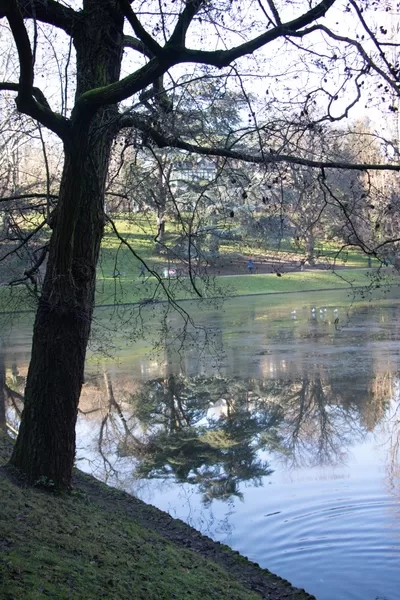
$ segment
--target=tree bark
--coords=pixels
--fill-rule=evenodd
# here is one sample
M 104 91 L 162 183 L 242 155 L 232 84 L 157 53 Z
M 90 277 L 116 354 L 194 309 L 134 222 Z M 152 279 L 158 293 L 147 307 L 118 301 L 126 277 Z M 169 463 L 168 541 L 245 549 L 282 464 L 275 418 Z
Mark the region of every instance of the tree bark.
M 5 373 L 4 356 L 3 351 L 1 347 L 2 342 L 0 338 L 0 431 L 6 431 L 6 417 L 5 396 Z
M 60 191 L 58 213 L 50 244 L 50 251 L 46 274 L 34 326 L 31 362 L 29 368 L 25 393 L 25 402 L 19 435 L 10 462 L 28 475 L 30 483 L 38 480 L 47 481 L 60 488 L 69 488 L 75 452 L 75 430 L 78 402 L 83 381 L 85 356 L 89 335 L 94 302 L 96 267 L 103 227 L 102 202 L 104 196 L 97 188 L 99 183 L 88 168 L 88 159 L 80 166 L 79 160 L 67 154 Z M 91 152 L 90 156 L 93 160 L 98 157 Z
M 166 215 L 167 197 L 168 193 L 165 185 L 163 181 L 163 172 L 162 167 L 159 166 L 159 176 L 157 196 L 156 200 L 157 208 L 157 226 L 158 228 L 156 240 L 155 249 L 157 253 L 161 253 L 164 249 L 165 236 L 166 226 Z
M 65 148 L 65 159 L 56 215 L 54 221 L 46 273 L 35 321 L 31 357 L 25 393 L 25 401 L 18 438 L 10 462 L 27 476 L 29 483 L 37 482 L 59 489 L 70 489 L 75 453 L 75 428 L 80 394 L 83 381 L 85 357 L 94 305 L 96 270 L 104 224 L 104 204 L 105 182 L 116 125 L 117 106 L 99 108 L 96 114 L 74 124 Z M 123 19 L 114 0 L 86 0 L 87 17 L 73 37 L 77 55 L 77 98 L 86 91 L 118 80 L 122 55 L 122 35 Z
M 157 217 L 157 224 L 158 228 L 157 235 L 157 241 L 155 245 L 155 249 L 157 253 L 161 253 L 164 249 L 165 233 L 165 228 L 166 224 L 165 219 L 165 214 L 164 210 L 158 210 Z
M 308 231 L 305 240 L 305 250 L 306 260 L 310 266 L 315 265 L 315 242 L 314 233 L 310 231 Z

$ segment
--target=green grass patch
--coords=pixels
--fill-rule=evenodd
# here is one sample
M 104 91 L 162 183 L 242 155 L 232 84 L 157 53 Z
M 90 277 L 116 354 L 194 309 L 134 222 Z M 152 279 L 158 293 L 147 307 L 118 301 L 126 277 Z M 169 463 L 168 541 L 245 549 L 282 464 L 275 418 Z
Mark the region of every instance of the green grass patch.
M 116 237 L 110 225 L 105 230 L 97 273 L 96 303 L 98 306 L 136 303 L 146 301 L 161 301 L 166 299 L 165 289 L 154 276 L 140 277 L 140 261 L 132 254 L 131 250 Z M 197 280 L 196 284 L 201 294 L 207 298 L 229 295 L 236 296 L 251 294 L 277 293 L 369 285 L 371 279 L 362 272 L 351 269 L 337 270 L 342 279 L 328 270 L 286 273 L 279 277 L 275 275 L 230 276 L 218 277 L 210 282 Z M 122 216 L 116 220 L 118 231 L 150 268 L 160 274 L 168 264 L 167 258 L 156 253 L 154 239 L 157 233 L 157 225 L 155 219 L 150 217 L 135 217 L 135 223 Z M 301 250 L 290 246 L 289 240 L 279 251 L 257 247 L 250 239 L 243 243 L 224 242 L 221 246 L 221 260 L 229 262 L 234 259 L 245 265 L 246 256 L 253 255 L 256 261 L 261 260 L 269 253 L 282 262 L 300 259 Z M 35 300 L 29 297 L 26 287 L 10 288 L 0 286 L 0 312 L 13 312 L 35 309 Z M 197 297 L 187 276 L 177 279 L 164 280 L 164 285 L 173 299 L 188 299 Z M 367 257 L 356 251 L 350 250 L 340 255 L 339 265 L 345 258 L 347 267 L 367 267 Z M 333 263 L 338 251 L 334 244 L 325 242 L 318 251 Z M 174 223 L 167 221 L 167 236 L 176 236 L 176 227 Z
M 284 293 L 359 287 L 399 285 L 400 275 L 364 269 L 342 269 L 337 271 L 325 270 L 317 270 L 282 274 L 279 278 L 276 274 L 261 274 L 230 276 L 218 276 L 207 282 L 197 279 L 196 284 L 203 297 L 208 298 L 226 296 L 242 296 L 256 294 Z M 188 277 L 163 280 L 163 285 L 152 275 L 140 279 L 137 273 L 124 272 L 114 276 L 99 275 L 97 283 L 96 296 L 96 306 L 128 304 L 149 301 L 164 301 L 167 297 L 165 290 L 177 301 L 197 298 Z M 0 306 L 3 311 L 28 310 L 34 308 L 34 303 L 22 289 L 10 294 L 9 288 L 0 288 Z
M 347 269 L 335 272 L 330 270 L 310 271 L 283 274 L 279 278 L 276 274 L 258 275 L 228 276 L 221 278 L 219 282 L 222 289 L 226 291 L 228 295 L 239 296 L 251 294 L 283 293 L 301 291 L 307 291 L 356 287 L 369 286 L 374 279 L 374 271 L 353 269 Z M 375 285 L 382 285 L 399 280 L 399 276 L 376 280 Z
M 207 287 L 200 279 L 197 283 L 198 287 L 206 299 L 215 296 L 241 296 L 255 294 L 282 293 L 357 287 L 367 287 L 373 285 L 381 287 L 397 283 L 400 279 L 398 275 L 377 274 L 375 270 L 347 269 L 338 271 L 322 270 L 308 271 L 282 274 L 279 278 L 276 274 L 258 275 L 216 276 L 211 287 Z M 117 303 L 134 303 L 148 299 L 165 300 L 166 296 L 164 290 L 152 276 L 144 279 L 122 276 L 118 278 L 104 278 L 98 282 L 97 305 L 103 305 Z M 172 279 L 163 281 L 170 294 L 176 299 L 190 299 L 196 297 L 188 278 L 184 277 L 176 280 Z

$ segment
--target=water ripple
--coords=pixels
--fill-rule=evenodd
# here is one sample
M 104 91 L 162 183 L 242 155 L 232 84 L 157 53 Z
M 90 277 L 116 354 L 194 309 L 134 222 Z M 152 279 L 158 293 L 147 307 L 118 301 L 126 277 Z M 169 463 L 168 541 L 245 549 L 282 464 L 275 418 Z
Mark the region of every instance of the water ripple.
M 247 527 L 245 534 L 238 525 L 234 535 L 235 540 L 246 539 L 240 550 L 251 557 L 255 555 L 261 564 L 291 580 L 294 584 L 305 588 L 320 600 L 374 600 L 379 597 L 388 600 L 400 600 L 400 524 L 398 499 L 383 494 L 379 495 L 370 493 L 364 487 L 348 496 L 339 495 L 337 490 L 329 489 L 314 495 L 311 488 L 308 493 L 305 489 L 289 498 L 280 497 L 280 510 L 273 510 L 275 502 L 279 502 L 279 485 L 277 490 L 266 501 L 268 512 L 260 513 L 258 506 L 246 520 L 252 522 L 251 527 Z

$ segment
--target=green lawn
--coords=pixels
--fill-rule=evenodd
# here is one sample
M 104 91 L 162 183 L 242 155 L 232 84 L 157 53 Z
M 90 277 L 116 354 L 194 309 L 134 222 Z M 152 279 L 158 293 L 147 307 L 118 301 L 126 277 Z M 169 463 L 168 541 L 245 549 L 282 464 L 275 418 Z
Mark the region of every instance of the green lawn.
M 234 255 L 239 259 L 243 260 L 252 255 L 257 261 L 268 255 L 272 258 L 279 258 L 280 262 L 289 262 L 292 260 L 299 261 L 304 255 L 304 251 L 300 248 L 286 241 L 275 248 L 271 248 L 254 240 L 245 239 L 247 240 L 239 243 L 225 242 L 221 243 L 220 252 L 222 258 Z M 316 258 L 316 265 L 323 264 L 328 264 L 332 267 L 353 267 L 368 268 L 368 257 L 363 253 L 358 250 L 349 248 L 341 250 L 341 246 L 340 242 L 334 243 L 330 242 L 326 242 L 318 245 L 315 250 Z M 371 261 L 371 267 L 377 267 L 381 264 L 374 257 Z
M 157 226 L 155 220 L 151 216 L 147 217 L 136 217 L 134 222 L 122 217 L 116 219 L 115 223 L 121 236 L 132 246 L 137 254 L 146 261 L 150 261 L 150 265 L 156 267 L 166 264 L 165 257 L 154 254 L 154 239 L 157 234 Z M 260 259 L 264 256 L 278 257 L 281 262 L 300 259 L 304 254 L 299 247 L 286 240 L 278 248 L 271 248 L 255 239 L 247 238 L 238 242 L 221 241 L 220 248 L 220 261 L 234 257 L 244 262 L 249 255 Z M 315 249 L 317 258 L 316 263 L 327 263 L 331 266 L 361 267 L 368 268 L 368 257 L 357 249 L 348 248 L 341 250 L 341 242 L 320 242 Z M 118 267 L 120 271 L 139 267 L 139 263 L 115 235 L 110 224 L 106 228 L 102 246 L 102 260 L 105 270 L 114 270 L 116 254 L 118 249 Z M 174 223 L 167 221 L 166 227 L 167 235 L 170 239 L 176 237 L 177 229 Z M 372 267 L 378 267 L 380 263 L 376 259 L 372 259 Z
M 239 296 L 253 294 L 277 293 L 329 289 L 376 286 L 382 287 L 400 282 L 398 276 L 377 275 L 375 270 L 348 269 L 335 271 L 309 271 L 283 274 L 280 278 L 276 274 L 258 275 L 218 276 L 212 279 L 206 284 L 200 280 L 196 282 L 199 290 L 206 298 L 225 296 Z M 133 303 L 148 299 L 163 300 L 166 298 L 164 287 L 176 299 L 188 299 L 196 296 L 187 277 L 158 281 L 152 276 L 142 279 L 137 276 L 131 279 L 127 274 L 118 278 L 106 277 L 99 279 L 97 293 L 97 304 L 101 305 L 117 303 Z
M 344 269 L 336 271 L 324 270 L 289 273 L 284 274 L 279 277 L 275 274 L 261 275 L 248 275 L 220 277 L 219 280 L 222 289 L 226 289 L 229 295 L 238 296 L 249 294 L 282 293 L 285 292 L 308 291 L 323 289 L 336 289 L 346 287 L 350 287 L 369 286 L 375 280 L 371 275 L 374 271 L 355 269 Z M 383 282 L 382 280 L 376 281 L 377 285 L 382 285 L 389 282 L 389 279 L 385 277 Z
M 400 280 L 399 275 L 379 275 L 375 270 L 357 269 L 344 269 L 333 272 L 328 270 L 310 271 L 283 274 L 280 278 L 276 274 L 258 275 L 218 276 L 207 281 L 197 280 L 195 282 L 200 293 L 206 298 L 226 296 L 240 296 L 254 294 L 263 294 L 335 289 L 344 288 L 373 286 L 382 288 L 386 286 L 399 284 Z M 152 274 L 142 279 L 136 274 L 127 271 L 115 277 L 99 273 L 97 285 L 96 302 L 97 306 L 127 304 L 148 301 L 164 301 L 167 297 L 167 292 L 174 299 L 188 299 L 197 297 L 192 287 L 188 277 L 184 277 L 158 280 Z M 11 294 L 7 287 L 0 288 L 0 304 L 3 311 L 28 310 L 34 307 L 33 301 L 25 294 L 23 289 L 15 291 Z
M 122 243 L 113 232 L 111 225 L 107 226 L 104 236 L 98 270 L 96 302 L 99 306 L 126 303 L 134 303 L 149 300 L 158 301 L 166 299 L 166 292 L 174 299 L 188 299 L 197 296 L 188 277 L 159 281 L 153 274 L 139 279 L 141 261 L 132 254 L 131 248 L 145 261 L 149 268 L 160 274 L 168 264 L 165 256 L 160 256 L 154 252 L 154 237 L 157 231 L 155 220 L 139 217 L 135 223 L 122 218 L 117 220 L 118 231 L 128 244 Z M 321 289 L 336 289 L 340 287 L 363 286 L 369 285 L 371 280 L 364 271 L 349 268 L 345 270 L 339 268 L 336 274 L 329 270 L 311 271 L 287 273 L 279 277 L 275 274 L 267 275 L 247 275 L 216 277 L 205 281 L 195 280 L 195 285 L 202 296 L 208 298 L 214 297 L 301 291 Z M 25 288 L 15 288 L 10 291 L 7 287 L 0 287 L 0 311 L 30 310 L 34 305 L 34 300 L 28 297 Z M 256 258 L 266 251 L 249 246 L 234 247 L 226 243 L 221 246 L 222 259 L 233 257 L 242 262 L 246 254 L 251 254 Z M 367 258 L 353 250 L 348 256 L 348 265 L 366 266 Z M 331 244 L 325 244 L 322 250 L 333 258 L 337 251 Z M 289 259 L 293 252 L 278 255 L 281 262 Z M 174 225 L 169 223 L 169 235 L 174 235 Z

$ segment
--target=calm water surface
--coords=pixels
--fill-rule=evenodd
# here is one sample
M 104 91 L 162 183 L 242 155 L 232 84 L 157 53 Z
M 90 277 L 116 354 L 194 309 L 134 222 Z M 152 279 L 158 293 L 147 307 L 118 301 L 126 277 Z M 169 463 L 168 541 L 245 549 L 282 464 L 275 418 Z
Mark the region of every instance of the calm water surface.
M 167 345 L 149 355 L 144 344 L 126 345 L 116 359 L 89 358 L 78 426 L 78 466 L 180 518 L 317 596 L 318 600 L 400 600 L 400 301 L 392 300 L 350 304 L 346 296 L 313 294 L 271 301 L 271 297 L 239 299 L 227 302 L 222 311 L 210 308 L 198 318 L 210 328 L 206 346 L 202 330 L 189 332 L 187 345 L 181 349 L 182 338 L 170 332 Z M 27 342 L 30 329 L 21 327 L 3 342 L 7 381 L 22 391 L 29 353 Z M 114 327 L 105 315 L 98 315 L 99 331 L 104 320 L 107 332 Z M 15 406 L 8 407 L 8 419 L 17 426 Z M 153 312 L 145 316 L 145 327 L 152 327 Z M 178 331 L 178 317 L 170 317 L 173 331 Z

